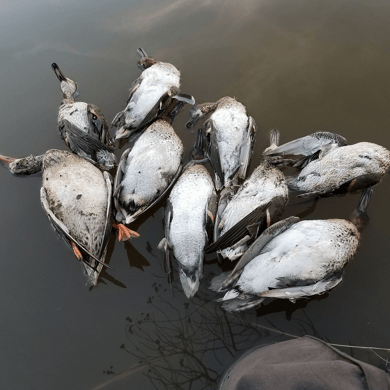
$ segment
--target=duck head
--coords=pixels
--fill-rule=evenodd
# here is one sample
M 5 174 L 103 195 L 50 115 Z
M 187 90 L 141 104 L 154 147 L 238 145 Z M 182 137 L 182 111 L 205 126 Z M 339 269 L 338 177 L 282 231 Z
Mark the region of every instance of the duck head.
M 192 107 L 189 112 L 190 116 L 190 120 L 186 123 L 186 127 L 189 128 L 193 127 L 199 119 L 203 118 L 203 117 L 211 112 L 215 111 L 218 105 L 217 103 L 203 103 L 201 104 L 197 104 Z
M 10 157 L 0 155 L 0 160 L 6 163 L 8 163 L 8 167 L 11 173 L 17 175 L 21 174 L 22 175 L 28 175 L 36 173 L 42 170 L 42 166 L 43 156 L 35 156 L 31 155 L 23 158 L 17 159 Z
M 368 206 L 373 192 L 372 188 L 367 188 L 363 190 L 360 200 L 357 207 L 353 212 L 350 219 L 352 223 L 356 226 L 360 233 L 368 224 L 369 222 L 369 217 L 366 211 L 367 211 Z
M 61 91 L 63 92 L 64 98 L 70 99 L 74 100 L 77 90 L 77 83 L 74 81 L 70 79 L 66 78 L 56 63 L 54 63 L 51 65 L 54 72 L 59 80 L 61 84 Z
M 158 62 L 147 56 L 146 52 L 141 48 L 138 48 L 137 50 L 139 54 L 140 54 L 142 58 L 139 60 L 137 64 L 138 66 L 142 71 L 150 67 L 156 63 Z

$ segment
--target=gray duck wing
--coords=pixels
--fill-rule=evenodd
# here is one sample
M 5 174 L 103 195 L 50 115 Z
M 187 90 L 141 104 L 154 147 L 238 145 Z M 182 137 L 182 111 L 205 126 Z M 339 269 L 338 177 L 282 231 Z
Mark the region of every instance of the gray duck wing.
M 317 132 L 310 135 L 294 140 L 282 145 L 275 148 L 270 148 L 266 149 L 263 153 L 265 155 L 298 155 L 311 156 L 320 151 L 321 147 L 333 144 L 337 146 L 343 146 L 347 145 L 347 140 L 343 137 L 337 134 L 328 132 Z
M 253 259 L 258 256 L 267 244 L 274 238 L 287 230 L 293 225 L 301 220 L 297 217 L 289 217 L 272 225 L 264 231 L 248 249 L 238 262 L 233 270 L 230 274 L 222 284 L 221 288 L 223 289 L 229 286 L 232 282 L 236 280 L 236 275 Z
M 245 139 L 240 151 L 240 167 L 238 172 L 238 176 L 242 179 L 245 179 L 248 166 L 250 161 L 254 146 L 255 142 L 255 136 L 257 128 L 256 124 L 253 118 L 249 117 L 247 129 L 245 135 Z
M 125 110 L 118 112 L 114 118 L 111 123 L 111 126 L 115 126 L 115 127 L 119 128 L 125 125 Z M 134 81 L 130 90 L 129 96 L 126 103 L 126 107 L 127 107 L 133 97 L 133 96 L 136 91 L 140 86 L 141 85 L 143 80 L 142 76 L 141 76 Z
M 104 233 L 100 250 L 99 251 L 99 257 L 101 258 L 108 243 L 110 235 L 111 235 L 112 227 L 112 187 L 113 181 L 112 177 L 108 172 L 104 171 L 103 174 L 107 190 L 107 207 L 105 221 L 105 226 Z
M 293 301 L 297 299 L 308 297 L 315 295 L 322 294 L 332 289 L 336 286 L 342 281 L 343 277 L 343 272 L 341 271 L 325 279 L 309 285 L 299 286 L 294 286 L 282 288 L 273 289 L 257 294 L 261 297 L 268 298 L 272 298 L 289 299 Z
M 116 210 L 121 212 L 126 219 L 127 214 L 120 205 L 119 203 L 119 199 L 122 189 L 122 184 L 121 184 L 123 176 L 126 170 L 126 162 L 129 154 L 132 148 L 131 146 L 130 148 L 126 149 L 124 153 L 122 155 L 119 162 L 113 185 L 114 191 L 113 193 L 114 203 Z
M 40 195 L 41 204 L 44 210 L 52 224 L 58 233 L 64 238 L 66 242 L 74 242 L 82 252 L 83 252 L 99 263 L 107 267 L 108 268 L 112 269 L 110 266 L 103 262 L 95 256 L 90 253 L 77 239 L 70 234 L 69 230 L 64 223 L 57 218 L 51 210 L 48 203 L 46 190 L 41 186 Z M 88 265 L 90 263 L 84 262 Z
M 165 93 L 164 93 L 157 102 L 154 106 L 145 117 L 141 123 L 136 130 L 140 130 L 144 128 L 149 125 L 165 111 L 170 104 L 171 102 L 171 96 L 169 91 Z
M 223 188 L 224 181 L 224 177 L 221 164 L 220 155 L 217 139 L 216 129 L 213 120 L 209 119 L 205 124 L 205 130 L 206 135 L 205 139 L 206 145 L 206 154 L 210 161 L 210 163 L 216 175 L 218 176 L 219 180 Z M 221 188 L 217 188 L 218 190 Z
M 137 89 L 139 88 L 142 83 L 143 79 L 142 76 L 138 78 L 137 78 L 133 83 L 129 91 L 129 96 L 126 103 L 126 107 L 128 105 Z
M 228 204 L 233 197 L 237 192 L 239 188 L 239 186 L 232 186 L 225 188 L 221 193 L 220 198 L 216 207 L 216 213 L 214 225 L 213 240 L 213 241 L 217 241 L 217 240 L 220 236 L 220 231 L 219 226 L 222 215 Z
M 68 145 L 71 150 L 75 153 L 82 157 L 86 155 L 91 157 L 95 162 L 97 158 L 97 152 L 101 151 L 114 152 L 113 148 L 103 143 L 98 139 L 83 131 L 66 120 L 61 120 L 59 123 L 59 127 L 60 131 Z
M 144 208 L 138 208 L 138 209 L 133 215 L 132 213 L 132 217 L 138 217 L 150 209 L 155 205 L 165 196 L 175 183 L 179 177 L 182 171 L 183 165 L 181 164 L 175 174 L 171 181 L 164 191 L 162 192 L 158 198 L 153 201 L 150 205 L 143 209 Z
M 87 109 L 88 120 L 90 124 L 90 128 L 92 133 L 94 133 L 90 135 L 96 135 L 101 142 L 106 145 L 111 146 L 113 145 L 108 129 L 107 122 L 101 110 L 98 106 L 92 104 L 88 104 Z
M 232 227 L 224 234 L 218 238 L 215 242 L 206 248 L 206 253 L 210 253 L 227 248 L 233 245 L 250 233 L 249 229 L 254 225 L 261 223 L 261 221 L 265 219 L 266 215 L 266 211 L 272 203 L 271 202 L 260 206 L 255 209 Z
M 212 242 L 213 240 L 214 229 L 216 221 L 215 220 L 216 216 L 217 204 L 217 196 L 215 191 L 214 188 L 211 194 L 208 199 L 206 210 L 206 229 L 208 240 L 208 242 Z
M 373 186 L 377 184 L 381 181 L 383 175 L 376 173 L 369 173 L 371 174 L 366 174 L 358 176 L 351 180 L 344 181 L 340 185 L 332 194 L 336 195 L 341 194 L 347 192 L 353 192 L 365 189 Z

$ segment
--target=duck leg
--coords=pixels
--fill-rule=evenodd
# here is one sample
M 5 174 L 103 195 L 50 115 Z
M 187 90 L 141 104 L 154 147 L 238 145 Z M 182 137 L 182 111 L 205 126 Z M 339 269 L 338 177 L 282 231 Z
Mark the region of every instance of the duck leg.
M 122 224 L 118 224 L 118 225 L 114 223 L 113 226 L 114 228 L 118 230 L 118 240 L 121 241 L 126 241 L 132 238 L 138 238 L 140 235 L 136 232 L 131 230 Z
M 8 157 L 6 156 L 0 155 L 0 160 L 5 162 L 7 163 L 11 163 L 15 161 L 16 159 L 12 157 Z
M 79 249 L 75 243 L 74 242 L 70 242 L 71 246 L 72 249 L 76 257 L 79 261 L 83 260 L 83 257 Z

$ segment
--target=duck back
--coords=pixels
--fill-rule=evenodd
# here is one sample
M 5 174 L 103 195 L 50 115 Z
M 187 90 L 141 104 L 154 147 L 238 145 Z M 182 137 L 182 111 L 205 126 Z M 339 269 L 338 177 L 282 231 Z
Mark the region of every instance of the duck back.
M 284 288 L 293 285 L 311 285 L 342 269 L 355 253 L 358 246 L 360 235 L 355 225 L 348 221 L 340 219 L 331 219 L 329 220 L 316 220 L 299 222 L 283 233 L 277 236 L 266 245 L 257 257 L 247 264 L 238 282 L 240 289 L 254 294 L 266 291 L 272 288 Z
M 385 175 L 388 171 L 390 167 L 390 151 L 383 147 L 372 143 L 364 142 L 352 145 L 333 148 L 323 157 L 313 161 L 309 164 L 296 176 L 288 178 L 288 186 L 294 190 L 309 192 L 316 192 L 323 193 L 332 192 L 343 184 L 352 180 L 360 176 L 373 174 L 380 175 Z
M 126 116 L 126 125 L 133 128 L 137 128 L 163 95 L 171 90 L 173 96 L 180 92 L 180 73 L 173 65 L 168 63 L 159 62 L 144 70 L 140 77 L 141 84 L 134 93 L 128 103 L 124 111 Z
M 99 169 L 83 159 L 71 153 L 63 151 L 56 151 L 60 153 L 46 154 L 43 163 L 43 168 L 42 185 L 46 191 L 49 205 L 50 208 L 57 218 L 63 222 L 69 230 L 71 236 L 75 237 L 88 250 L 95 256 L 99 256 L 99 254 L 104 236 L 107 217 L 107 188 L 102 174 Z

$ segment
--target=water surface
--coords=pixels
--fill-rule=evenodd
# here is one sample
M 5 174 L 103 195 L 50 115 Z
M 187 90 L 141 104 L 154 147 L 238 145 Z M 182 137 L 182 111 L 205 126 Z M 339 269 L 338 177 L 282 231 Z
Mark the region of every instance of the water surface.
M 173 63 L 182 73 L 182 92 L 192 94 L 200 101 L 214 101 L 223 96 L 233 96 L 246 105 L 249 114 L 254 117 L 259 127 L 250 172 L 259 164 L 262 149 L 267 146 L 269 129 L 279 128 L 283 142 L 320 130 L 341 133 L 351 143 L 370 141 L 390 148 L 389 82 L 390 56 L 390 3 L 381 1 L 268 0 L 236 2 L 232 0 L 168 1 L 72 1 L 38 0 L 33 2 L 3 1 L 0 19 L 0 67 L 1 153 L 16 157 L 43 153 L 50 148 L 66 149 L 56 128 L 57 112 L 61 97 L 59 84 L 49 65 L 56 61 L 67 76 L 78 81 L 80 95 L 77 99 L 99 105 L 109 121 L 123 108 L 132 82 L 139 76 L 137 47 L 142 47 L 156 59 Z M 40 175 L 18 178 L 0 169 L 2 232 L 0 239 L 2 258 L 0 306 L 1 387 L 8 389 L 121 389 L 210 388 L 239 353 L 276 332 L 263 327 L 297 335 L 312 334 L 334 343 L 371 346 L 390 347 L 389 320 L 390 235 L 388 199 L 390 176 L 375 188 L 369 211 L 371 221 L 364 233 L 358 253 L 346 268 L 344 281 L 328 295 L 294 304 L 274 301 L 244 315 L 223 313 L 214 301 L 215 295 L 205 288 L 207 279 L 221 272 L 212 255 L 205 266 L 205 278 L 198 296 L 189 302 L 174 282 L 172 290 L 163 269 L 163 257 L 156 248 L 163 235 L 163 205 L 153 209 L 133 226 L 142 236 L 129 244 L 110 241 L 107 259 L 115 270 L 104 273 L 97 288 L 88 288 L 80 266 L 66 245 L 54 232 L 39 203 Z M 358 201 L 359 194 L 319 200 L 316 204 L 291 197 L 284 216 L 297 215 L 306 218 L 348 218 Z M 173 124 L 189 153 L 195 134 L 184 127 L 188 115 L 186 107 Z M 346 349 L 353 356 L 379 366 L 385 364 L 371 352 Z

